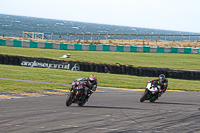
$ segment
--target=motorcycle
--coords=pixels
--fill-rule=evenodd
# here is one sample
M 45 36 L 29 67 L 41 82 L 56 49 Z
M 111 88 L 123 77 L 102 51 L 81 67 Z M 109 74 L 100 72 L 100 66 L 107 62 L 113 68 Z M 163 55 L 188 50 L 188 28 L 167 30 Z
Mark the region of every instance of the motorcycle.
M 155 102 L 158 98 L 159 92 L 161 88 L 161 87 L 158 83 L 157 81 L 149 82 L 151 81 L 149 81 L 146 88 L 144 93 L 143 94 L 140 99 L 140 102 L 144 102 L 145 100 L 149 100 L 151 102 Z
M 67 96 L 66 102 L 66 106 L 69 106 L 73 103 L 77 103 L 79 107 L 80 106 L 83 106 L 87 101 L 86 96 L 88 95 L 86 94 L 85 93 L 85 89 L 86 85 L 83 79 L 81 78 L 79 79 L 75 80 L 77 81 L 72 82 L 72 85 L 75 85 L 76 83 L 76 87 L 74 89 L 70 90 L 69 94 Z

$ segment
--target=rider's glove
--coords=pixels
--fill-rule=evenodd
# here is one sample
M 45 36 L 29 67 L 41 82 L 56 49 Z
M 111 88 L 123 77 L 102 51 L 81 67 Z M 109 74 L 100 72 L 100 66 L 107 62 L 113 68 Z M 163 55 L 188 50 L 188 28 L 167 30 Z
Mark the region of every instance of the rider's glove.
M 94 85 L 92 88 L 93 93 L 95 90 L 96 92 L 97 85 Z

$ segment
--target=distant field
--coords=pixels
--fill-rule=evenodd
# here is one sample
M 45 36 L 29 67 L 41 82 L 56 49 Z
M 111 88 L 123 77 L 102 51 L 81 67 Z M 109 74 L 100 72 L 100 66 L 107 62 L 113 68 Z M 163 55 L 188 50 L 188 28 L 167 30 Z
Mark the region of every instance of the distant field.
M 114 64 L 119 63 L 125 65 L 132 65 L 135 67 L 141 66 L 142 67 L 147 67 L 168 68 L 175 69 L 196 70 L 200 70 L 200 54 L 191 54 L 169 53 L 143 53 L 121 52 L 117 52 L 95 51 L 77 51 L 65 50 L 47 49 L 29 48 L 0 46 L 0 54 L 14 55 L 23 56 L 34 57 L 49 58 L 61 60 L 58 58 L 65 54 L 69 53 L 71 54 L 71 58 L 64 60 L 70 60 L 87 62 L 91 62 L 107 64 Z

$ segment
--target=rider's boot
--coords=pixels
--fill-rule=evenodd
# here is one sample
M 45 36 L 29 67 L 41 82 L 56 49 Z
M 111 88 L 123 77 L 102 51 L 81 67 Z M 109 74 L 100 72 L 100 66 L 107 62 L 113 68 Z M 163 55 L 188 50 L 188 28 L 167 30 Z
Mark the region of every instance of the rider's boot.
M 158 92 L 158 97 L 162 97 L 160 96 L 165 92 L 160 92 L 159 94 Z
M 86 97 L 86 101 L 88 101 L 88 100 L 91 95 L 92 94 L 87 94 Z

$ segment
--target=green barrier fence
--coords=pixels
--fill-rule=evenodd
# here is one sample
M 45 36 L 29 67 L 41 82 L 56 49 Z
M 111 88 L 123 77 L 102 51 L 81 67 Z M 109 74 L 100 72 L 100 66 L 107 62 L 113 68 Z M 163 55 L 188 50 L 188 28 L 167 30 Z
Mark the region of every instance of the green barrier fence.
M 53 47 L 53 43 L 45 42 L 45 48 L 52 49 Z
M 21 47 L 21 41 L 19 40 L 13 40 L 13 46 L 16 47 Z
M 148 46 L 144 46 L 143 48 L 143 52 L 150 52 L 150 47 Z
M 96 51 L 96 45 L 90 44 L 89 45 L 89 50 L 92 51 Z
M 74 44 L 74 50 L 82 50 L 82 44 Z
M 73 44 L 61 43 L 43 42 L 24 41 L 19 40 L 5 39 L 0 39 L 0 45 L 5 46 L 23 47 L 38 48 L 56 49 L 69 50 L 86 50 L 95 51 L 109 51 L 128 52 L 141 52 L 166 53 L 187 53 L 200 54 L 200 47 L 193 48 L 187 47 L 169 47 L 145 46 L 140 46 L 142 45 L 136 46 L 129 46 L 119 45 L 101 44 Z
M 110 51 L 110 45 L 103 45 L 103 51 Z M 102 44 L 101 43 L 101 45 L 102 45 Z
M 0 39 L 0 45 L 5 46 L 6 46 L 6 40 L 4 39 Z
M 178 47 L 171 47 L 171 53 L 178 53 Z
M 130 46 L 130 52 L 137 52 L 137 46 Z
M 37 48 L 37 44 L 39 43 L 31 41 L 30 42 L 30 47 L 33 48 Z
M 60 49 L 65 50 L 67 50 L 67 44 L 60 43 Z
M 184 53 L 191 53 L 191 48 L 184 48 Z
M 164 53 L 164 47 L 157 47 L 157 53 Z
M 117 46 L 117 51 L 122 52 L 124 52 L 124 46 L 118 45 Z

